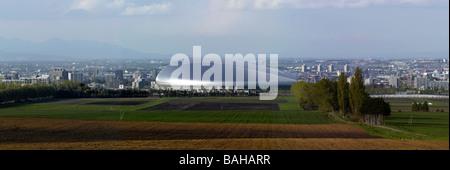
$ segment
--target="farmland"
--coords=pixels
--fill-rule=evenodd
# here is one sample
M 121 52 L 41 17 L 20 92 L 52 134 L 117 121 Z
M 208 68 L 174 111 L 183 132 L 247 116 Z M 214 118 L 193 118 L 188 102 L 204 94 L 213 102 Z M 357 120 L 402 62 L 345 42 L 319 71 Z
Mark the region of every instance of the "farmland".
M 412 98 L 410 99 L 385 99 L 390 102 L 392 110 L 391 116 L 386 119 L 386 126 L 387 126 L 413 133 L 422 134 L 418 136 L 402 136 L 398 138 L 412 138 L 432 140 L 442 140 L 449 141 L 449 111 L 448 113 L 449 105 L 449 99 L 422 99 Z M 432 104 L 429 112 L 411 112 L 411 103 L 415 101 L 416 102 L 424 102 L 426 101 Z M 444 112 L 435 112 L 436 109 L 442 110 L 443 108 Z M 403 108 L 405 109 L 398 109 Z
M 389 136 L 389 132 L 346 124 L 341 124 L 328 117 L 328 114 L 317 111 L 308 111 L 300 110 L 295 97 L 280 97 L 273 101 L 259 101 L 257 97 L 210 97 L 180 98 L 93 98 L 71 99 L 54 99 L 43 102 L 4 105 L 0 107 L 0 149 L 259 149 L 299 149 L 303 150 L 312 149 L 342 149 L 346 150 L 365 149 L 448 149 L 448 114 L 436 113 L 429 115 L 413 112 L 415 119 L 412 126 L 404 123 L 404 119 L 409 117 L 411 113 L 405 112 L 393 112 L 391 117 L 385 120 L 387 125 L 407 131 L 425 134 L 432 137 L 423 138 L 441 141 L 399 139 L 399 134 Z M 179 104 L 175 106 L 168 106 L 168 104 Z M 442 134 L 446 129 L 447 135 Z

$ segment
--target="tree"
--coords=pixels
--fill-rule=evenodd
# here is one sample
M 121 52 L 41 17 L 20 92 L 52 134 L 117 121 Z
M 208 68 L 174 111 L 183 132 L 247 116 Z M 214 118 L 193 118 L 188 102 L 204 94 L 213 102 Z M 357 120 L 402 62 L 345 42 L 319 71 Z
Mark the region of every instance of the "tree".
M 312 93 L 314 88 L 314 84 L 301 81 L 300 81 L 296 83 L 294 83 L 291 87 L 291 93 L 295 96 L 297 97 L 300 107 L 305 110 L 317 110 L 318 108 L 317 104 L 314 103 L 314 97 Z
M 418 106 L 419 107 L 417 103 L 414 101 L 412 105 L 412 109 L 410 110 L 414 111 L 418 111 L 419 110 Z
M 354 75 L 351 80 L 349 93 L 350 91 L 349 100 L 350 105 L 352 112 L 352 119 L 356 121 L 360 121 L 361 119 L 361 112 L 362 104 L 364 101 L 368 96 L 365 92 L 363 81 L 361 68 L 357 67 Z
M 423 105 L 422 103 L 422 111 L 424 112 L 428 112 L 429 110 L 428 102 L 427 101 L 424 101 Z
M 338 80 L 337 85 L 337 94 L 339 107 L 342 115 L 346 117 L 348 117 L 347 113 L 351 112 L 350 106 L 349 103 L 349 84 L 347 81 L 347 76 L 343 73 L 341 73 Z
M 314 84 L 314 88 L 312 89 L 311 90 L 313 94 L 313 102 L 318 105 L 320 110 L 327 111 L 337 111 L 339 108 L 338 100 L 337 95 L 337 85 L 336 81 L 332 81 L 328 79 L 324 78 Z
M 361 110 L 362 114 L 363 122 L 374 125 L 384 124 L 384 117 L 389 116 L 391 112 L 390 105 L 390 104 L 385 102 L 384 99 L 380 98 L 365 98 L 363 102 Z

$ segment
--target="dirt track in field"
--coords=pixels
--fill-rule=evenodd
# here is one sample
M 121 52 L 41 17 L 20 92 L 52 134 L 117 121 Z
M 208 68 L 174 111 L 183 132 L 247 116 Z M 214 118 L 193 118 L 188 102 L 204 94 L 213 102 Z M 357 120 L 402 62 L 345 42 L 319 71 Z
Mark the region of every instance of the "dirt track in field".
M 432 149 L 448 150 L 450 144 L 446 141 L 396 140 L 375 137 L 354 126 L 341 124 L 321 125 L 316 124 L 310 125 L 256 124 L 225 124 L 203 123 L 167 123 L 145 122 L 130 122 L 66 119 L 24 118 L 0 118 L 0 149 L 79 149 L 83 150 L 100 149 L 105 150 L 114 149 L 154 149 L 171 150 L 186 149 L 193 150 L 197 149 L 230 150 L 311 150 L 398 150 Z

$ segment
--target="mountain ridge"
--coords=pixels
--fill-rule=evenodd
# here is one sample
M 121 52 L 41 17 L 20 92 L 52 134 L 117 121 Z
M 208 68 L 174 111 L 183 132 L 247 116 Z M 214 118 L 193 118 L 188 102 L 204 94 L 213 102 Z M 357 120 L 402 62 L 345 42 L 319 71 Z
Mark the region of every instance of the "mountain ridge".
M 31 60 L 36 59 L 45 59 L 47 55 L 53 59 L 51 60 L 78 59 L 155 59 L 168 56 L 167 55 L 154 53 L 146 53 L 112 44 L 95 41 L 81 40 L 65 40 L 58 38 L 53 38 L 40 42 L 32 42 L 17 38 L 8 39 L 6 38 L 0 37 L 0 59 L 6 60 L 29 59 Z

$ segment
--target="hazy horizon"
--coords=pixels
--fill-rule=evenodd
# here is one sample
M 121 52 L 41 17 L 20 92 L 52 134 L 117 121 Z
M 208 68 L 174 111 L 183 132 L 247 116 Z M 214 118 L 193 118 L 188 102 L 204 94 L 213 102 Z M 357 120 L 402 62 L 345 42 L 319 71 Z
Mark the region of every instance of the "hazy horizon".
M 33 1 L 29 0 L 8 0 L 0 2 L 0 38 L 8 40 L 18 39 L 35 44 L 41 44 L 53 39 L 60 39 L 68 42 L 78 40 L 102 43 L 108 45 L 108 49 L 117 48 L 128 49 L 130 55 L 144 53 L 170 55 L 177 53 L 191 54 L 193 45 L 202 45 L 202 54 L 213 53 L 275 53 L 287 58 L 356 58 L 360 57 L 387 58 L 425 58 L 429 57 L 442 58 L 449 58 L 449 1 L 445 0 L 297 0 L 195 0 L 191 1 L 175 0 L 170 1 L 164 0 L 149 1 L 135 0 L 70 0 L 66 1 L 50 0 Z M 3 52 L 11 52 L 4 48 Z

